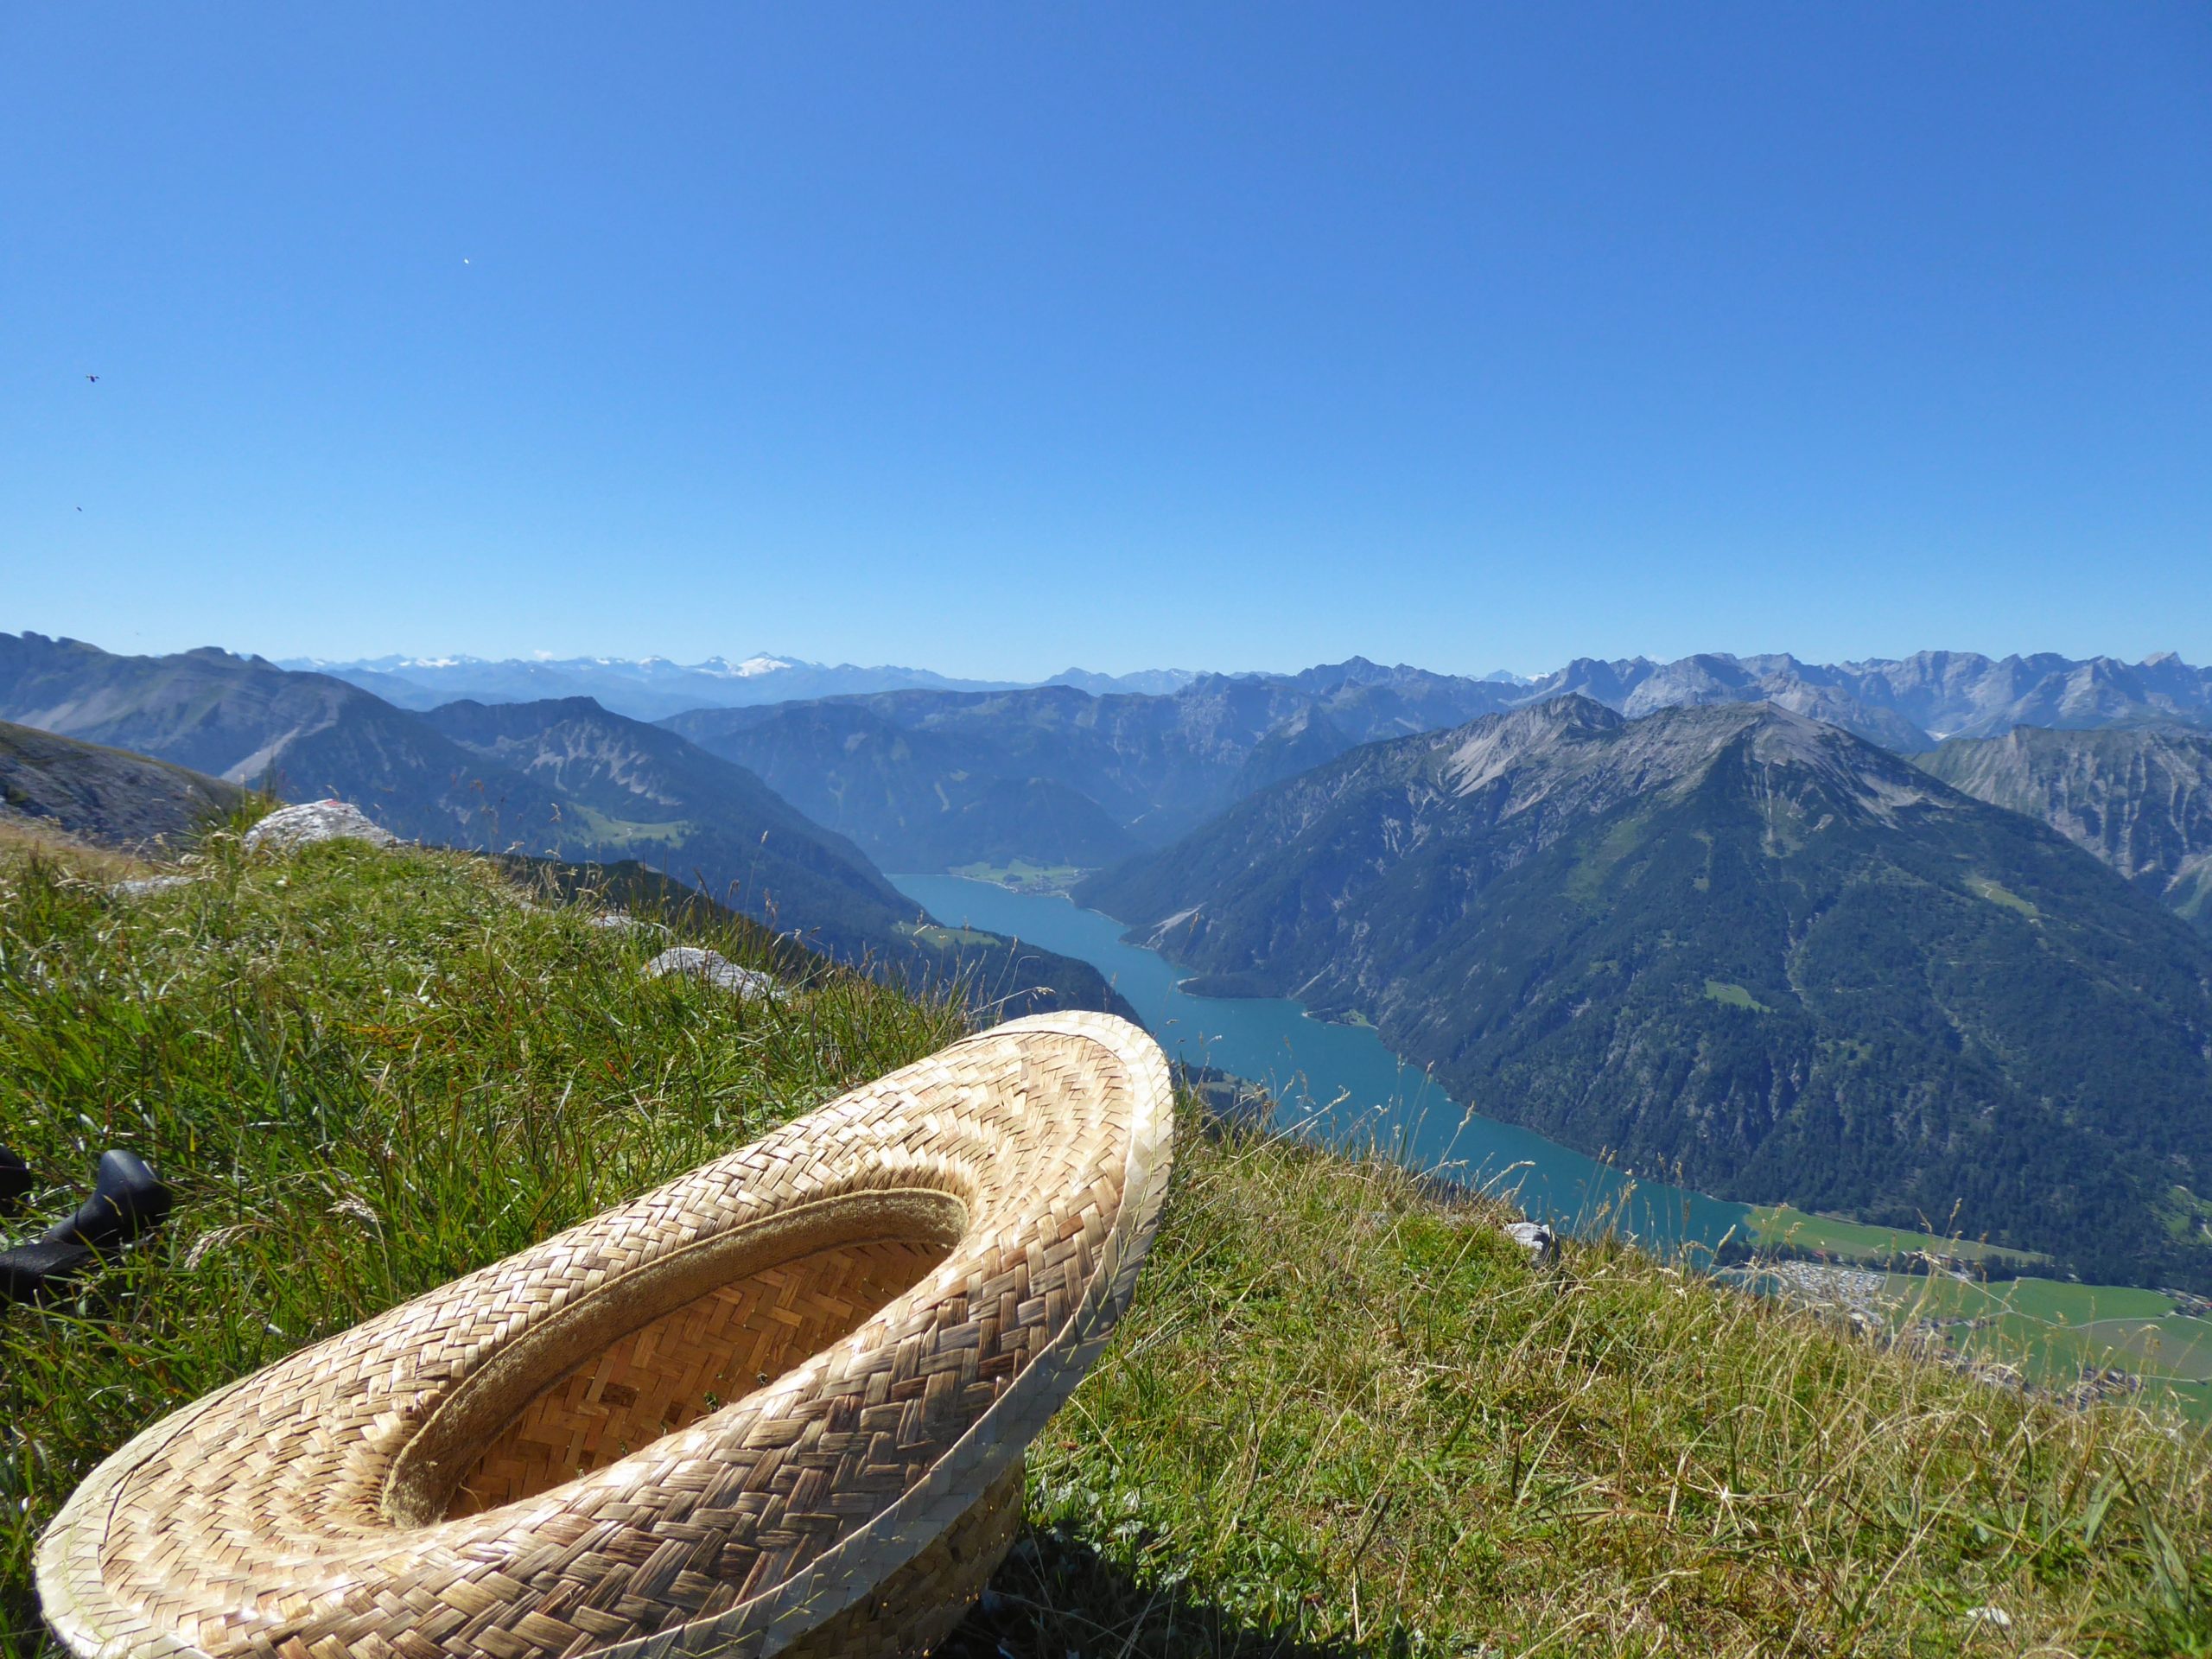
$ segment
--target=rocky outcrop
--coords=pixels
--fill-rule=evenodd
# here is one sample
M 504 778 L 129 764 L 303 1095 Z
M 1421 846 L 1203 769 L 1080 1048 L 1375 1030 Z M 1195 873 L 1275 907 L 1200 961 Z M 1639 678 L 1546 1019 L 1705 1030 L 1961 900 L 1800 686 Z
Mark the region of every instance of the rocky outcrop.
M 244 838 L 247 851 L 290 852 L 308 845 L 335 840 L 356 840 L 378 847 L 396 844 L 397 838 L 367 817 L 359 808 L 342 801 L 328 800 L 281 808 L 257 823 Z
M 2173 721 L 2128 730 L 2076 731 L 2021 728 L 2001 738 L 1954 741 L 1918 759 L 1927 771 L 1980 799 L 2040 820 L 2098 857 L 2133 884 L 2205 926 L 2212 923 L 2203 904 L 2212 868 L 2212 730 Z
M 1558 1260 L 1560 1250 L 1558 1239 L 1551 1228 L 1541 1223 L 1526 1220 L 1506 1224 L 1503 1230 L 1508 1236 L 1528 1251 L 1533 1266 L 1548 1266 Z
M 738 996 L 741 1001 L 780 1001 L 785 992 L 780 983 L 769 974 L 733 963 L 714 950 L 687 945 L 670 947 L 645 964 L 642 972 L 652 979 L 676 974 L 694 977 Z

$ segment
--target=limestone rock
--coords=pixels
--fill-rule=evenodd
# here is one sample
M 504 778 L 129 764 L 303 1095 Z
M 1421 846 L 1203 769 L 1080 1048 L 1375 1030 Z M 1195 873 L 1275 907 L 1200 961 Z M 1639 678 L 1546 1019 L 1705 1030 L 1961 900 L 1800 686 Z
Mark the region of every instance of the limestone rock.
M 664 950 L 645 964 L 643 971 L 648 978 L 676 974 L 692 976 L 737 995 L 742 1000 L 781 1001 L 784 988 L 770 975 L 733 963 L 716 952 L 693 946 L 676 946 Z
M 1529 1251 L 1532 1263 L 1538 1266 L 1548 1265 L 1558 1258 L 1559 1250 L 1558 1241 L 1552 1230 L 1547 1224 L 1529 1221 L 1509 1224 L 1504 1229 L 1506 1235 Z
M 113 896 L 129 899 L 149 897 L 189 885 L 194 878 L 183 874 L 162 874 L 148 877 L 126 880 L 111 884 L 107 890 Z
M 248 851 L 264 849 L 275 852 L 289 852 L 311 843 L 335 840 L 358 840 L 378 846 L 396 844 L 397 838 L 372 821 L 355 806 L 340 801 L 329 800 L 282 808 L 259 821 L 247 833 L 244 843 Z
M 666 932 L 670 931 L 664 925 L 646 920 L 619 908 L 589 917 L 587 925 L 597 931 L 622 932 Z

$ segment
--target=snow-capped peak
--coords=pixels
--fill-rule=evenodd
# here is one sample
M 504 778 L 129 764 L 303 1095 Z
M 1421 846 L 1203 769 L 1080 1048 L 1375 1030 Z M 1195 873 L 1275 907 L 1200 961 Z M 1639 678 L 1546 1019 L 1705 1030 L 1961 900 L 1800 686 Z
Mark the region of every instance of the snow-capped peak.
M 711 657 L 696 665 L 697 671 L 728 678 L 750 678 L 799 666 L 796 661 L 763 654 L 757 654 L 735 664 L 721 656 Z

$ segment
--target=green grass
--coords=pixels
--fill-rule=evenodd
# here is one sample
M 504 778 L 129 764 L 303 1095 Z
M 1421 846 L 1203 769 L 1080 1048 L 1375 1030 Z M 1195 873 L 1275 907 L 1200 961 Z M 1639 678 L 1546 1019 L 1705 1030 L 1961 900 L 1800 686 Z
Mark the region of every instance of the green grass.
M 115 900 L 68 863 L 0 854 L 0 1137 L 57 1183 L 36 1205 L 41 1218 L 64 1213 L 82 1198 L 99 1151 L 120 1145 L 143 1153 L 178 1192 L 177 1216 L 149 1244 L 57 1310 L 0 1309 L 0 1653 L 24 1652 L 35 1641 L 27 1564 L 35 1535 L 77 1479 L 137 1428 L 232 1378 L 681 1173 L 864 1079 L 933 1050 L 960 1030 L 959 1016 L 829 969 L 780 1005 L 743 1001 L 682 976 L 643 980 L 637 969 L 667 938 L 587 927 L 593 904 L 533 910 L 491 864 L 455 855 L 327 845 L 283 861 L 247 856 L 226 836 L 194 861 L 200 882 L 149 899 Z M 760 931 L 734 920 L 725 931 L 692 932 L 735 961 L 767 966 Z
M 1176 1197 L 1131 1315 L 1094 1376 L 1032 1456 L 1031 1548 L 1000 1574 L 998 1614 L 973 1623 L 960 1659 L 1009 1654 L 1726 1654 L 2170 1653 L 2212 1645 L 2212 1478 L 2197 1435 L 2124 1403 L 2080 1410 L 1983 1385 L 1614 1244 L 1568 1245 L 1560 1271 L 1538 1271 L 1495 1230 L 1498 1211 L 1439 1209 L 1402 1173 L 1267 1141 L 1185 1138 Z M 2013 1620 L 2002 1643 L 1964 1615 L 1993 1605 Z
M 581 803 L 570 803 L 563 809 L 575 818 L 595 845 L 628 849 L 681 845 L 697 827 L 687 821 L 640 822 L 616 819 Z
M 1264 1139 L 1211 1140 L 1186 1116 L 1172 1202 L 1128 1317 L 1077 1396 L 1030 1451 L 1027 1524 L 990 1598 L 949 1643 L 949 1659 L 1042 1656 L 1786 1655 L 2023 1652 L 2119 1656 L 2212 1650 L 2212 1460 L 2196 1433 L 2123 1403 L 2083 1410 L 1992 1389 L 1613 1243 L 1570 1246 L 1559 1269 L 1534 1269 L 1487 1207 L 1446 1208 L 1403 1171 Z M 741 1002 L 690 982 L 637 976 L 662 938 L 588 928 L 593 895 L 526 907 L 493 865 L 451 855 L 323 847 L 285 861 L 249 859 L 219 836 L 197 859 L 201 882 L 150 899 L 119 903 L 55 854 L 0 855 L 0 1135 L 57 1178 L 80 1185 L 102 1146 L 138 1147 L 180 1190 L 173 1224 L 64 1307 L 0 1310 L 0 1651 L 40 1651 L 27 1560 L 35 1533 L 81 1474 L 139 1427 L 236 1376 L 652 1185 L 957 1034 L 958 1014 L 825 969 L 779 1006 Z M 703 935 L 736 961 L 765 961 L 756 931 Z M 1990 1605 L 2012 1618 L 2001 1640 L 1965 1614 Z
M 1985 1318 L 2013 1317 L 2041 1325 L 2079 1326 L 2102 1320 L 2157 1319 L 2174 1313 L 2173 1300 L 2159 1292 L 2122 1287 L 2093 1286 L 2026 1276 L 1985 1282 L 1971 1282 L 1944 1274 L 1926 1275 L 1887 1274 L 1888 1292 L 1930 1318 Z
M 973 929 L 931 925 L 902 923 L 898 925 L 900 932 L 924 944 L 938 948 L 968 945 L 990 946 L 1001 943 L 996 936 Z
M 1968 877 L 1966 884 L 1974 893 L 1990 902 L 2014 911 L 2031 920 L 2040 919 L 2040 910 L 2034 903 L 2012 892 L 1993 879 L 1976 875 Z
M 1737 984 L 1708 977 L 1704 982 L 1703 994 L 1708 999 L 1719 1003 L 1760 1014 L 1772 1013 L 1771 1007 L 1758 1000 L 1745 988 Z
M 1976 1242 L 1853 1222 L 1811 1214 L 1786 1205 L 1755 1208 L 1748 1217 L 1755 1242 L 1769 1248 L 1784 1246 L 1847 1260 L 1883 1262 L 1916 1253 L 1967 1262 L 2005 1262 L 2023 1266 L 2048 1262 L 2049 1257 Z
M 2062 1386 L 2087 1370 L 2110 1368 L 2143 1377 L 2151 1395 L 2198 1422 L 2212 1422 L 2212 1321 L 2183 1313 L 2163 1293 L 2131 1287 L 2088 1285 L 2030 1276 L 1975 1284 L 1946 1275 L 1887 1275 L 1885 1293 L 1898 1321 L 1974 1322 L 1948 1327 L 1946 1333 L 1955 1344 L 1981 1359 L 2020 1366 L 2038 1382 Z
M 1039 864 L 1020 857 L 1005 863 L 976 862 L 950 868 L 948 873 L 960 878 L 993 883 L 1026 892 L 1065 892 L 1090 872 L 1082 867 L 1062 864 Z

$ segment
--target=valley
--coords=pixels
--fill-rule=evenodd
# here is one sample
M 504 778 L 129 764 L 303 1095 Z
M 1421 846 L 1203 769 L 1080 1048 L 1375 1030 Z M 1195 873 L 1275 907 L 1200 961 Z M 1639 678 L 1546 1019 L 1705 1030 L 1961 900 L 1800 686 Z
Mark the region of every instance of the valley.
M 2111 1369 L 2143 1378 L 2145 1389 L 2202 1422 L 2212 1417 L 2212 1306 L 2165 1292 L 2038 1276 L 2049 1258 L 1966 1238 L 1842 1221 L 1783 1205 L 1748 1206 L 1629 1173 L 1539 1135 L 1465 1109 L 1426 1073 L 1394 1057 L 1370 1028 L 1322 1021 L 1291 999 L 1198 997 L 1184 969 L 1158 952 L 1129 943 L 1120 923 L 1052 893 L 1012 891 L 994 882 L 901 874 L 893 883 L 937 916 L 957 917 L 1090 963 L 1125 997 L 1173 1057 L 1259 1084 L 1278 1103 L 1274 1122 L 1344 1147 L 1378 1146 L 1416 1169 L 1509 1198 L 1528 1214 L 1572 1235 L 1614 1234 L 1665 1255 L 1688 1247 L 1693 1258 L 1727 1247 L 1850 1264 L 1851 1296 L 1792 1294 L 1792 1300 L 1861 1309 L 1897 1333 L 1917 1329 L 1977 1363 L 2019 1366 L 2039 1384 L 2068 1389 L 2084 1373 Z M 1885 1271 L 1885 1264 L 1917 1256 L 1956 1265 L 1911 1272 Z
M 1058 895 L 1020 892 L 950 876 L 901 874 L 891 878 L 901 891 L 936 915 L 1013 937 L 1090 963 L 1129 1003 L 1172 1057 L 1261 1083 L 1279 1104 L 1275 1122 L 1338 1145 L 1375 1144 L 1422 1171 L 1514 1198 L 1531 1215 L 1573 1231 L 1609 1230 L 1668 1249 L 1690 1243 L 1712 1248 L 1747 1224 L 1748 1210 L 1656 1180 L 1643 1181 L 1530 1131 L 1466 1109 L 1423 1071 L 1395 1058 L 1371 1029 L 1313 1019 L 1300 1003 L 1284 998 L 1212 999 L 1192 995 L 1185 971 L 1161 954 L 1127 943 L 1120 923 Z
M 1565 697 L 1440 733 L 1368 746 L 1241 803 L 1197 835 L 1090 880 L 1075 891 L 1225 990 L 1297 997 L 1323 1014 L 1363 1013 L 1390 1047 L 1497 1116 L 1723 1194 L 2045 1253 L 2085 1279 L 2196 1286 L 2212 1278 L 2201 1192 L 2212 1189 L 2204 1040 L 2212 1026 L 2212 950 L 2183 923 L 2050 830 L 1955 792 L 1889 751 L 1767 704 L 1675 709 L 1630 721 L 1586 699 Z
M 1783 657 L 1576 664 L 1538 681 L 1455 677 L 1354 658 L 1294 673 L 958 686 L 913 671 L 895 686 L 826 697 L 697 707 L 648 724 L 583 695 L 532 698 L 462 699 L 404 709 L 354 683 L 213 650 L 140 659 L 29 634 L 0 640 L 0 714 L 299 794 L 341 794 L 411 838 L 589 861 L 643 861 L 819 949 L 1006 1014 L 1043 1005 L 1133 1007 L 1185 1058 L 1263 1081 L 1296 1121 L 1338 1144 L 1364 1141 L 1457 1179 L 1513 1188 L 1535 1215 L 1657 1244 L 1777 1249 L 1890 1268 L 1923 1251 L 1974 1274 L 2200 1288 L 2212 1258 L 2204 1068 L 2212 951 L 2183 920 L 2204 850 L 2206 735 L 2186 664 L 1945 656 L 1823 669 Z M 652 662 L 563 666 L 691 695 L 696 683 Z M 817 687 L 786 659 L 760 658 L 732 678 Z M 1924 747 L 1950 724 L 1998 732 Z M 2088 724 L 2005 728 L 2023 713 Z

